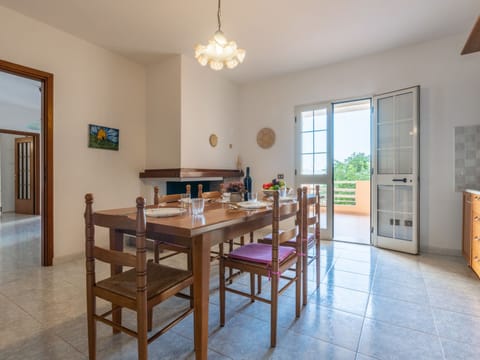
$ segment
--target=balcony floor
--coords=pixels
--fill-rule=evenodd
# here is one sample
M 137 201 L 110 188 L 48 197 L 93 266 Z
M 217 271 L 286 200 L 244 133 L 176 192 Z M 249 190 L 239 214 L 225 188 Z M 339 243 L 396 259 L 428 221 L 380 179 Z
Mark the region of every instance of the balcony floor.
M 334 232 L 333 239 L 353 243 L 366 244 L 370 244 L 370 217 L 366 215 L 347 214 L 338 212 L 334 212 L 334 216 L 333 220 L 334 224 Z

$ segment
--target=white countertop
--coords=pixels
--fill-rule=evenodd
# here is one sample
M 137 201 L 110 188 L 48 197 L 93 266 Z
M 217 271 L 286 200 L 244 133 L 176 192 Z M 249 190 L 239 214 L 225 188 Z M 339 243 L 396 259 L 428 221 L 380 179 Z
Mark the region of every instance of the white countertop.
M 468 192 L 473 194 L 480 195 L 480 190 L 468 189 L 466 189 L 465 192 Z

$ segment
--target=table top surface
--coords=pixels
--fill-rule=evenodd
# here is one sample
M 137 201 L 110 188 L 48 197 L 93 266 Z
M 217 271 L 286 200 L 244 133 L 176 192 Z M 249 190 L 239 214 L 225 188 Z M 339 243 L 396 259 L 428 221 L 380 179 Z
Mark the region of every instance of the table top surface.
M 147 223 L 147 232 L 149 231 L 186 237 L 190 237 L 215 230 L 263 218 L 267 216 L 271 216 L 272 211 L 270 206 L 258 209 L 246 209 L 232 208 L 231 204 L 208 202 L 205 206 L 203 215 L 193 216 L 189 210 L 180 215 L 167 217 L 146 217 Z M 135 220 L 136 212 L 136 208 L 126 208 L 103 210 L 96 211 L 95 215 L 123 215 Z M 160 204 L 160 207 L 179 207 L 180 205 L 176 203 L 171 203 L 167 204 Z M 106 220 L 104 223 L 101 219 L 96 223 L 101 226 L 111 227 Z M 153 205 L 146 208 L 155 208 Z

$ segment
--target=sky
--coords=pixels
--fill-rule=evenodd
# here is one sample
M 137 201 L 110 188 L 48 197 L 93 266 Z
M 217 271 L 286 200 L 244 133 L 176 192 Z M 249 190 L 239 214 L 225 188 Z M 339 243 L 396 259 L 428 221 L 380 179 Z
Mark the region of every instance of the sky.
M 364 110 L 352 111 L 338 113 L 334 113 L 334 160 L 343 161 L 350 156 L 354 152 L 358 153 L 362 152 L 367 155 L 370 155 L 370 112 L 369 108 Z

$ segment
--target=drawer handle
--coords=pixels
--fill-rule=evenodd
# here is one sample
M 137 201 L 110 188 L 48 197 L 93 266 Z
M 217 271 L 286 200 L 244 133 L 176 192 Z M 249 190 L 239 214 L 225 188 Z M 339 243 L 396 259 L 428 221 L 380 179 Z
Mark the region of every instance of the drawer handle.
M 480 262 L 480 258 L 479 260 L 478 256 L 475 256 L 474 259 L 475 261 Z
M 475 216 L 474 219 L 474 221 L 479 221 L 479 216 Z
M 474 236 L 474 240 L 480 240 L 480 237 L 478 236 Z

